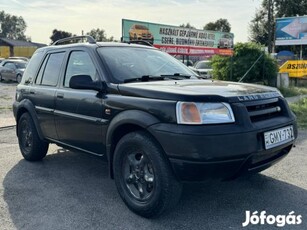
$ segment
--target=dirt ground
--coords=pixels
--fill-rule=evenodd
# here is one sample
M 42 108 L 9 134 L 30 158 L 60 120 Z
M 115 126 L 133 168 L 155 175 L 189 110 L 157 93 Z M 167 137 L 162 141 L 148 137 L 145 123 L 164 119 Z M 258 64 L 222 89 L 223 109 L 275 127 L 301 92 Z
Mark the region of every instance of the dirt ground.
M 15 95 L 15 91 L 17 84 L 18 83 L 8 82 L 0 82 L 0 127 L 14 125 L 15 123 L 13 115 L 12 105 L 14 101 Z

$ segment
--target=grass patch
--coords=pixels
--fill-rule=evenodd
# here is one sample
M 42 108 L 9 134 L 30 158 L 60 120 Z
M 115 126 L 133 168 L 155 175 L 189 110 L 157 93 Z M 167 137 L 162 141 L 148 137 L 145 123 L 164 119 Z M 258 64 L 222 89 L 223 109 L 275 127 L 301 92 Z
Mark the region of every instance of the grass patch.
M 295 103 L 291 103 L 290 106 L 291 110 L 296 114 L 297 118 L 298 127 L 300 128 L 307 129 L 307 98 L 305 98 Z
M 283 95 L 285 97 L 289 97 L 301 95 L 307 95 L 307 88 L 305 87 L 291 87 L 287 88 L 279 88 L 279 89 Z

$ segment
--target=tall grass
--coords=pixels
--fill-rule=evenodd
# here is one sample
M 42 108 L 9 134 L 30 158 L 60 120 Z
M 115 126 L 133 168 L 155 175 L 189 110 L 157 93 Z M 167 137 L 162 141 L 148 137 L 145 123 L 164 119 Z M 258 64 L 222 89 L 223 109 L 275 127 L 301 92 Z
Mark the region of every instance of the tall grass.
M 300 128 L 307 129 L 307 98 L 305 98 L 295 103 L 291 103 L 290 106 L 291 110 L 296 114 L 297 118 L 298 127 Z
M 289 97 L 301 95 L 307 95 L 307 88 L 305 87 L 291 87 L 287 88 L 279 88 L 279 89 L 283 95 L 285 97 Z

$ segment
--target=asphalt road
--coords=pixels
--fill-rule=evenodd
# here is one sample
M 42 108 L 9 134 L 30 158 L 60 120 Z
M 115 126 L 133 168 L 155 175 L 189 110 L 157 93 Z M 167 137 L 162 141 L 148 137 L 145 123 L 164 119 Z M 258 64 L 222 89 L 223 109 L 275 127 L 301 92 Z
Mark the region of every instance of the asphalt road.
M 182 199 L 173 211 L 157 219 L 149 220 L 138 216 L 129 211 L 122 201 L 117 193 L 114 182 L 108 178 L 107 164 L 98 158 L 82 153 L 67 151 L 52 145 L 44 161 L 33 163 L 24 161 L 19 151 L 14 129 L 0 129 L 0 229 L 27 229 L 35 230 L 50 229 L 54 230 L 77 229 L 145 229 L 149 230 L 156 229 L 212 229 L 216 230 L 229 229 L 277 229 L 276 225 L 259 225 L 243 228 L 241 223 L 245 221 L 245 211 L 265 211 L 269 214 L 278 215 L 288 215 L 292 210 L 297 215 L 302 215 L 302 224 L 298 226 L 288 225 L 280 229 L 307 229 L 307 131 L 300 131 L 297 146 L 283 161 L 260 174 L 249 177 L 245 177 L 229 182 L 209 182 L 198 184 L 185 184 Z

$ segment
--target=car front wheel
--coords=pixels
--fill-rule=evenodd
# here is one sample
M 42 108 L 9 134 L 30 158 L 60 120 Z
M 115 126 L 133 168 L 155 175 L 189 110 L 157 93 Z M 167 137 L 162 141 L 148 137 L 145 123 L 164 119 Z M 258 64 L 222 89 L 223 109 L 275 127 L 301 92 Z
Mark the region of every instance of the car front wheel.
M 174 176 L 168 161 L 158 143 L 147 133 L 142 131 L 128 133 L 120 140 L 116 147 L 113 161 L 114 177 L 119 194 L 130 210 L 141 216 L 148 218 L 157 216 L 173 207 L 177 203 L 180 198 L 182 187 L 182 185 Z

